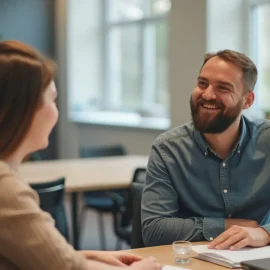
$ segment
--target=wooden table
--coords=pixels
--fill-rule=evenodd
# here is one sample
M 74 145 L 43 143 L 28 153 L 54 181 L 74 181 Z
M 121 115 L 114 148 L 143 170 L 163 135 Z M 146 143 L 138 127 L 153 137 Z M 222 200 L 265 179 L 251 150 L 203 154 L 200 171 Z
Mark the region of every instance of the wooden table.
M 148 156 L 136 156 L 128 155 L 126 156 L 94 158 L 74 159 L 60 160 L 27 162 L 21 165 L 20 172 L 24 180 L 30 183 L 37 183 L 51 181 L 60 177 L 65 177 L 66 181 L 65 188 L 66 192 L 72 193 L 72 209 L 73 241 L 74 247 L 78 249 L 78 199 L 78 192 L 105 190 L 128 188 L 132 180 L 133 174 L 136 168 L 141 167 L 146 167 L 148 160 Z
M 153 256 L 158 260 L 158 262 L 162 264 L 176 266 L 193 270 L 222 270 L 226 269 L 228 270 L 228 268 L 211 263 L 192 258 L 189 264 L 184 265 L 180 264 L 175 264 L 174 261 L 173 253 L 172 249 L 172 245 L 164 245 L 166 246 L 149 247 L 145 248 L 135 249 L 126 250 L 125 252 L 142 256 L 142 257 L 146 257 Z M 196 242 L 198 243 L 193 243 L 193 245 L 198 245 L 207 244 L 207 242 Z M 192 256 L 195 256 L 196 254 L 194 251 Z

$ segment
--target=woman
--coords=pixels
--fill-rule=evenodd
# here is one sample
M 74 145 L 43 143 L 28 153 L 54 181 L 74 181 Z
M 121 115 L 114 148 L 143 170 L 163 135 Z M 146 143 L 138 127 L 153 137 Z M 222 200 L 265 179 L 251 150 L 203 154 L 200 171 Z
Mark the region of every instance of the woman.
M 42 211 L 39 207 L 38 195 L 21 179 L 18 170 L 19 165 L 26 156 L 33 152 L 48 147 L 48 137 L 58 118 L 58 112 L 55 101 L 57 96 L 57 92 L 54 81 L 54 64 L 28 45 L 15 41 L 0 42 L 0 180 L 0 269 L 36 269 L 40 270 L 47 269 L 54 270 L 63 269 L 106 269 L 110 270 L 126 267 L 133 269 L 160 269 L 160 265 L 156 263 L 153 258 L 143 259 L 137 256 L 129 255 L 121 252 L 75 251 L 54 227 L 54 222 L 49 214 Z

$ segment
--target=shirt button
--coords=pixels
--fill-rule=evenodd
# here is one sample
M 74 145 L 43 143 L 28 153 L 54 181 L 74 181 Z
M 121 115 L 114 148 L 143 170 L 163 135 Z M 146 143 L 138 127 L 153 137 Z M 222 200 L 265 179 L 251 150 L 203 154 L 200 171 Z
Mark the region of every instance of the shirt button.
M 232 216 L 232 214 L 228 214 L 228 217 L 231 218 Z
M 238 152 L 239 155 L 241 151 L 240 150 L 236 151 Z
M 226 193 L 228 192 L 227 189 L 224 189 L 223 192 Z
M 209 239 L 210 241 L 214 241 L 212 240 L 215 238 L 211 237 Z
M 224 168 L 226 165 L 226 163 L 224 161 L 222 165 Z
M 206 155 L 204 156 L 207 156 L 207 152 L 203 153 Z

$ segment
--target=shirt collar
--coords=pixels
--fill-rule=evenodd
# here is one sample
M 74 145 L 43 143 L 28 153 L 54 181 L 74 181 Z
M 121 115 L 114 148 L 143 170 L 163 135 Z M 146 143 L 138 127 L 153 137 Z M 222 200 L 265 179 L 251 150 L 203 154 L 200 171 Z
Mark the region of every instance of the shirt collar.
M 243 143 L 247 133 L 247 129 L 245 121 L 243 116 L 241 116 L 240 125 L 240 135 L 239 140 L 235 148 L 236 151 L 237 149 L 237 153 L 240 154 Z M 204 153 L 206 155 L 208 154 L 209 146 L 201 133 L 194 128 L 194 137 L 198 144 L 200 148 Z
M 244 140 L 246 137 L 247 133 L 247 129 L 244 117 L 242 116 L 241 115 L 240 130 L 240 137 L 237 145 L 235 146 L 238 147 L 238 152 L 240 153 L 241 150 L 243 145 Z

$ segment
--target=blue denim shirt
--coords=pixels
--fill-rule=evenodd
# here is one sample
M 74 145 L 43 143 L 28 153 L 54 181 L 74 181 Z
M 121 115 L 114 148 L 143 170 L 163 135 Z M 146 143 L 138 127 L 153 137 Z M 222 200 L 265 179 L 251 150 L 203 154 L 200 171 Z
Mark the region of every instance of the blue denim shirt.
M 270 177 L 269 173 L 270 163 L 270 121 L 260 120 L 253 122 L 242 116 L 240 127 L 241 129 L 240 138 L 235 148 L 226 160 L 222 160 L 209 146 L 202 135 L 194 129 L 192 122 L 161 134 L 153 144 L 147 170 L 146 185 L 143 193 L 142 204 L 142 228 L 144 243 L 149 246 L 169 244 L 176 240 L 187 240 L 192 241 L 211 240 L 217 236 L 225 230 L 225 218 L 238 218 L 254 220 L 261 224 L 264 229 L 270 232 Z

